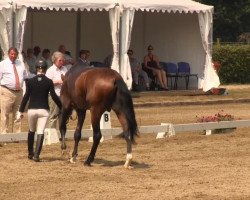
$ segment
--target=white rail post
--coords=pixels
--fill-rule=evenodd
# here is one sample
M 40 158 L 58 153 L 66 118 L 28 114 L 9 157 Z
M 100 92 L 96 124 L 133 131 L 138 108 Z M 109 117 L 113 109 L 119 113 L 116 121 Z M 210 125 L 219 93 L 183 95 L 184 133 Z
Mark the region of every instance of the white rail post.
M 158 132 L 158 133 L 156 137 L 156 139 L 158 139 L 163 138 L 168 136 L 170 137 L 175 135 L 175 131 L 172 123 L 161 123 L 161 127 L 162 125 L 166 125 L 167 127 L 165 132 Z
M 50 145 L 55 143 L 59 143 L 59 139 L 57 131 L 55 128 L 46 128 L 44 131 L 44 138 L 43 145 Z

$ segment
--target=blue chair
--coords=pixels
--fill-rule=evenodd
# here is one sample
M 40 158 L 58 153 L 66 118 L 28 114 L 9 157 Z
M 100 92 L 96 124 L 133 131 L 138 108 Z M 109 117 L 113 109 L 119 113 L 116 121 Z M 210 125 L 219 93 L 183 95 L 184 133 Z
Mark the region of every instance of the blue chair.
M 160 66 L 161 64 L 163 68 L 166 72 L 167 79 L 168 78 L 170 78 L 171 84 L 171 89 L 176 89 L 176 84 L 178 69 L 176 64 L 171 62 L 160 62 Z M 174 85 L 173 83 L 174 80 Z
M 96 61 L 91 61 L 93 62 L 90 62 L 91 67 L 93 65 L 95 67 L 106 67 L 104 63 Z
M 186 83 L 186 89 L 188 89 L 189 81 L 190 77 L 196 77 L 198 82 L 198 74 L 191 74 L 190 71 L 190 67 L 189 63 L 185 62 L 179 62 L 177 63 L 178 65 L 178 75 L 176 81 L 176 90 L 177 88 L 177 84 L 178 78 L 184 78 Z

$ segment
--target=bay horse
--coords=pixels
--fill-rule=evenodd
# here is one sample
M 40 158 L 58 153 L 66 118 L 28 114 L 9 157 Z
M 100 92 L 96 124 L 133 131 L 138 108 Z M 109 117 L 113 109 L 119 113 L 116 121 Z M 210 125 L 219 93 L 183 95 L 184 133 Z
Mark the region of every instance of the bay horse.
M 78 154 L 78 145 L 81 138 L 81 133 L 87 110 L 90 110 L 91 116 L 91 122 L 93 130 L 93 144 L 89 155 L 84 163 L 87 166 L 91 166 L 91 164 L 94 160 L 96 152 L 102 136 L 100 128 L 100 121 L 102 114 L 106 111 L 111 111 L 111 109 L 115 112 L 121 124 L 123 131 L 121 135 L 125 138 L 127 145 L 127 153 L 126 157 L 125 168 L 131 168 L 132 154 L 132 145 L 134 141 L 134 136 L 136 136 L 138 129 L 131 95 L 122 77 L 115 71 L 109 68 L 84 67 L 79 64 L 75 64 L 65 75 L 62 86 L 60 95 L 62 103 L 61 118 L 59 127 L 61 135 L 61 149 L 66 150 L 65 137 L 67 126 L 67 122 L 71 114 L 73 109 L 75 109 L 77 114 L 77 125 L 74 134 L 74 142 L 75 140 L 74 148 L 70 162 L 74 163 Z

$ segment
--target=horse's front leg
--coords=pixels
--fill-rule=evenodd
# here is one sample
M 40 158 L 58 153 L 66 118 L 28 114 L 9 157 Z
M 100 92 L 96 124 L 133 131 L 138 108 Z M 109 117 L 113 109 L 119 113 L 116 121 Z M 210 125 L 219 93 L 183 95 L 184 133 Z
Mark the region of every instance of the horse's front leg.
M 76 159 L 76 158 L 78 155 L 78 145 L 81 138 L 81 132 L 84 120 L 85 120 L 86 112 L 86 110 L 76 109 L 78 110 L 76 110 L 78 118 L 77 126 L 75 130 L 74 137 L 75 143 L 74 148 L 71 159 L 70 160 L 71 163 L 75 163 Z
M 125 168 L 130 169 L 134 167 L 131 166 L 132 158 L 132 142 L 130 138 L 129 132 L 127 130 L 126 132 L 125 130 L 124 135 L 127 145 L 127 150 L 126 161 L 124 165 Z
M 61 135 L 61 149 L 63 154 L 66 149 L 65 137 L 67 128 L 67 122 L 70 114 L 72 110 L 71 108 L 65 109 L 64 107 L 62 110 L 61 116 L 60 125 L 59 127 Z
M 93 131 L 93 144 L 89 155 L 87 159 L 84 164 L 84 165 L 91 166 L 91 164 L 94 160 L 97 149 L 99 144 L 102 137 L 101 131 L 100 128 L 100 122 L 101 116 L 102 114 L 98 112 L 99 113 L 92 111 L 91 114 L 91 119 Z

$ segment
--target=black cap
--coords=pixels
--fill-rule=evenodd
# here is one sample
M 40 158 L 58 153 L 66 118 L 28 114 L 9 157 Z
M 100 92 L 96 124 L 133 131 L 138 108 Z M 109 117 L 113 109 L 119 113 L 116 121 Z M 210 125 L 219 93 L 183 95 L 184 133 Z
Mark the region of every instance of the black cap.
M 47 64 L 44 60 L 40 59 L 36 61 L 36 68 L 39 69 L 47 69 Z

